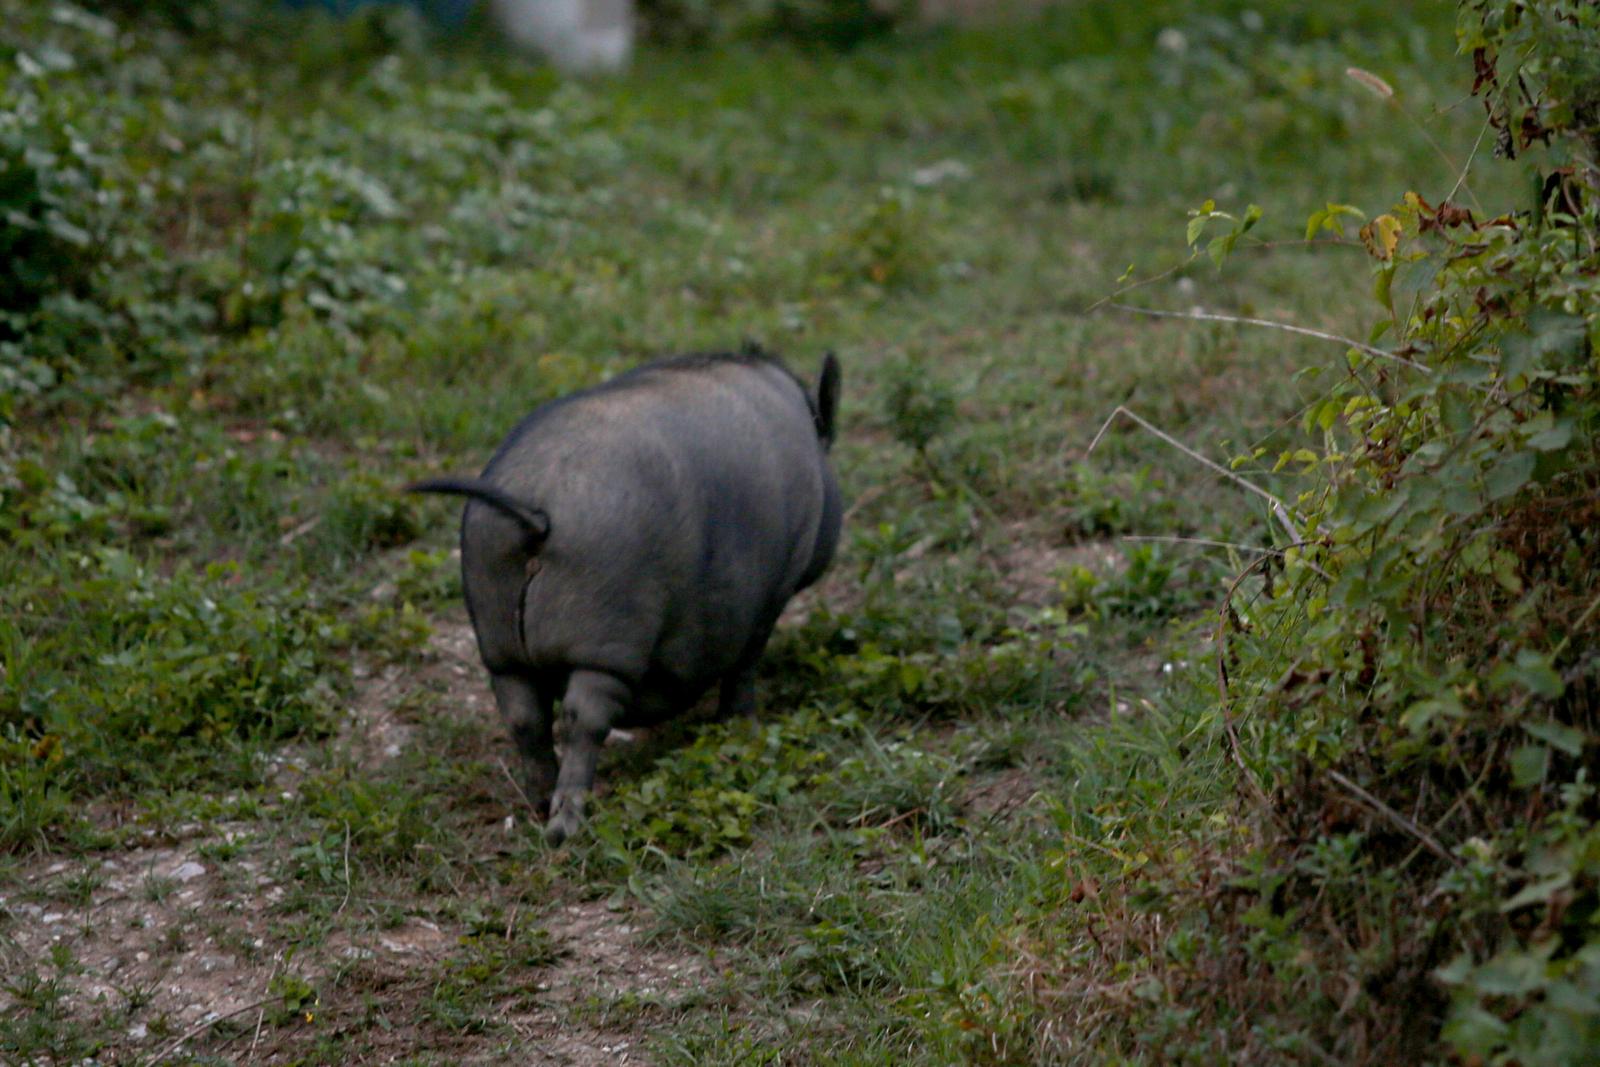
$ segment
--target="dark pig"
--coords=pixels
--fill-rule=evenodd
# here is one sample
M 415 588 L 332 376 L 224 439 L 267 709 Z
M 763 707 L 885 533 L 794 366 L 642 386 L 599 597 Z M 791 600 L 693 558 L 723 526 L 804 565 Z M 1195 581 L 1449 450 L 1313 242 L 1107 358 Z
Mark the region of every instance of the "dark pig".
M 753 712 L 755 666 L 788 599 L 820 577 L 832 559 L 841 529 L 841 497 L 827 454 L 832 441 L 841 379 L 836 359 L 826 356 L 814 393 L 775 358 L 754 348 L 738 354 L 684 356 L 646 364 L 598 386 L 546 404 L 518 424 L 477 479 L 433 479 L 407 487 L 411 490 L 466 495 L 460 538 L 466 602 L 494 695 L 524 761 L 528 796 L 548 814 L 546 837 L 558 843 L 579 828 L 601 744 L 611 729 L 659 722 L 688 708 L 715 683 L 724 715 Z M 552 741 L 553 708 L 559 697 L 567 727 L 566 753 L 558 765 Z

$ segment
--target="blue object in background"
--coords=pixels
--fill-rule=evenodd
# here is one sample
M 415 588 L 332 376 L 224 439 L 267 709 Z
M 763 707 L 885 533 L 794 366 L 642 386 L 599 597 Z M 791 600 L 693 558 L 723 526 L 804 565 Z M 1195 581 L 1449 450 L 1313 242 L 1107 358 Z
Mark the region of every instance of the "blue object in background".
M 404 4 L 418 8 L 429 18 L 446 26 L 457 26 L 464 22 L 478 0 L 282 0 L 289 7 L 299 9 L 315 7 L 328 11 L 338 17 L 345 17 L 362 7 L 377 4 Z

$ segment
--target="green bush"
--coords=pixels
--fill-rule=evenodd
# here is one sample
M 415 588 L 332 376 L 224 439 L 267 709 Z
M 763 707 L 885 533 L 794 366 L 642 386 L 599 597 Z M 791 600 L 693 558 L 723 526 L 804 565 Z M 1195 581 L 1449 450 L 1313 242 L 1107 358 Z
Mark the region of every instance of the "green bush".
M 1600 10 L 1590 3 L 1473 0 L 1460 6 L 1459 44 L 1472 58 L 1503 153 L 1530 162 L 1537 197 L 1521 212 L 1490 213 L 1466 201 L 1428 202 L 1415 193 L 1362 227 L 1384 315 L 1371 337 L 1388 353 L 1354 349 L 1304 419 L 1307 431 L 1327 434 L 1318 477 L 1296 502 L 1303 543 L 1289 546 L 1246 630 L 1228 640 L 1226 704 L 1245 721 L 1250 770 L 1270 802 L 1268 850 L 1291 870 L 1272 891 L 1302 921 L 1331 922 L 1349 941 L 1304 940 L 1304 950 L 1362 984 L 1389 1049 L 1415 1052 L 1437 1038 L 1469 1062 L 1576 1063 L 1600 1044 L 1600 810 L 1593 781 L 1600 752 L 1600 655 L 1596 651 L 1600 398 L 1600 163 L 1594 155 L 1600 88 Z M 1354 879 L 1308 859 L 1341 843 Z M 1387 897 L 1393 918 L 1374 924 L 1366 916 Z M 1290 961 L 1268 964 L 1288 981 Z M 1396 1005 L 1375 993 L 1395 988 Z M 1346 1051 L 1331 1032 L 1327 1049 Z

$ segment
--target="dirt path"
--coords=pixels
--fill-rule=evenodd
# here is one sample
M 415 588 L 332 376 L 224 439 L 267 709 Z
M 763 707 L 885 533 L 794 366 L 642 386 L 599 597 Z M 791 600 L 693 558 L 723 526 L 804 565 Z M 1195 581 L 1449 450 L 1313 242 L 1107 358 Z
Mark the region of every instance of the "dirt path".
M 344 1046 L 353 1063 L 434 1053 L 443 1062 L 497 1062 L 514 1053 L 519 1062 L 568 1066 L 649 1063 L 643 1049 L 648 1011 L 618 1009 L 618 1005 L 662 1009 L 699 989 L 708 967 L 699 956 L 646 943 L 641 931 L 651 918 L 631 903 L 551 898 L 526 919 L 548 937 L 550 960 L 515 976 L 509 1005 L 484 1010 L 491 1024 L 480 1034 L 442 1033 L 417 1020 L 429 1014 L 439 975 L 448 973 L 471 932 L 434 899 L 387 901 L 388 922 L 371 922 L 359 893 L 327 914 L 299 915 L 292 909 L 297 887 L 287 855 L 307 846 L 296 823 L 278 817 L 293 801 L 310 756 L 287 751 L 278 762 L 272 792 L 252 818 L 196 819 L 165 830 L 120 835 L 125 843 L 91 854 L 34 856 L 15 865 L 0 886 L 0 962 L 9 978 L 0 992 L 0 1010 L 95 1034 L 100 1062 L 131 1063 L 202 1053 L 267 1064 L 305 1056 L 307 1040 L 327 1040 L 317 1016 L 337 1019 L 328 1028 L 343 1033 L 361 1000 L 368 1015 L 386 1022 L 365 1028 Z M 473 718 L 488 746 L 503 743 L 467 626 L 460 621 L 437 625 L 422 668 L 359 669 L 347 730 L 335 741 L 364 773 L 377 775 L 419 741 L 420 731 L 401 709 L 421 685 L 444 689 L 427 702 Z M 317 989 L 318 1001 L 288 1012 L 279 975 L 291 972 Z

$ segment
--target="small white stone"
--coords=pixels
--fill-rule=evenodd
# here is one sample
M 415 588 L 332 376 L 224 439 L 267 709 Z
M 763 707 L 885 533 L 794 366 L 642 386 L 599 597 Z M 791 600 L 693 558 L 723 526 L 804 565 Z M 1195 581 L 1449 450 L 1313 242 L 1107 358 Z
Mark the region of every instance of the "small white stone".
M 963 181 L 969 179 L 972 174 L 971 168 L 962 161 L 955 159 L 946 159 L 915 170 L 910 175 L 912 184 L 923 188 L 935 186 L 950 181 Z
M 52 924 L 60 922 L 66 917 L 64 913 L 55 912 L 47 913 L 42 916 L 42 921 L 47 924 Z
M 145 1023 L 141 1022 L 133 1025 L 128 1031 L 129 1038 L 135 1041 L 140 1041 L 144 1040 L 148 1033 L 148 1028 Z
M 180 882 L 188 882 L 202 876 L 206 873 L 206 868 L 198 862 L 190 860 L 180 865 L 171 872 L 171 877 Z

